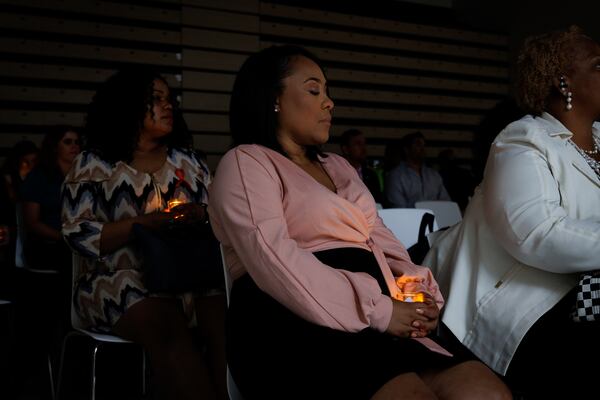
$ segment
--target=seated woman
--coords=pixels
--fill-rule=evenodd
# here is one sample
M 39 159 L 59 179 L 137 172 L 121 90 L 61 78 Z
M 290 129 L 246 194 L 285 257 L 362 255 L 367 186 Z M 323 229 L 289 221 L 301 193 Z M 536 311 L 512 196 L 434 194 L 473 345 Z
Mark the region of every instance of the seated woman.
M 249 57 L 243 65 L 235 81 L 230 106 L 230 126 L 236 146 L 221 159 L 211 190 L 210 217 L 216 234 L 223 246 L 233 281 L 227 322 L 228 366 L 244 397 L 248 399 L 328 399 L 341 398 L 364 399 L 482 399 L 510 398 L 510 392 L 489 369 L 479 362 L 450 356 L 438 343 L 434 333 L 443 300 L 428 269 L 414 265 L 403 246 L 383 224 L 378 216 L 374 199 L 352 166 L 340 156 L 322 153 L 318 148 L 328 140 L 333 108 L 323 71 L 315 57 L 303 49 L 292 46 L 270 47 Z M 399 286 L 424 293 L 425 302 L 412 303 L 395 300 L 402 297 Z M 401 285 L 397 286 L 393 275 L 402 277 Z
M 28 140 L 21 140 L 15 144 L 11 150 L 6 160 L 1 169 L 2 175 L 2 185 L 8 196 L 14 205 L 18 200 L 19 187 L 29 173 L 30 173 L 37 163 L 39 149 L 34 143 Z
M 600 46 L 576 28 L 530 37 L 525 43 L 518 58 L 518 101 L 530 114 L 507 126 L 497 137 L 492 145 L 483 180 L 467 209 L 462 223 L 441 235 L 424 262 L 434 270 L 448 301 L 442 319 L 458 339 L 498 373 L 505 375 L 516 389 L 543 398 L 553 398 L 568 383 L 569 398 L 578 398 L 577 393 L 586 394 L 598 372 L 597 368 L 584 368 L 588 360 L 597 360 L 600 352 L 596 342 L 600 332 L 598 323 L 575 323 L 570 315 L 576 302 L 574 295 L 579 273 L 600 268 L 600 132 L 594 122 L 600 118 Z
M 76 311 L 84 327 L 103 332 L 112 332 L 124 338 L 141 344 L 148 353 L 160 399 L 198 399 L 226 398 L 224 342 L 224 322 L 225 304 L 223 291 L 199 290 L 195 293 L 172 295 L 150 292 L 144 284 L 144 263 L 138 248 L 133 244 L 133 224 L 139 224 L 151 230 L 162 229 L 174 220 L 193 223 L 206 221 L 203 204 L 208 202 L 209 170 L 191 148 L 191 138 L 165 79 L 153 71 L 139 68 L 118 72 L 106 81 L 96 94 L 90 106 L 86 124 L 88 149 L 79 155 L 66 179 L 63 194 L 63 235 L 82 262 L 77 268 L 73 299 Z M 207 352 L 201 352 L 189 327 L 198 325 L 198 333 L 207 341 Z M 165 212 L 170 199 L 183 200 L 184 204 Z
M 38 149 L 34 143 L 28 140 L 23 140 L 18 142 L 13 146 L 0 170 L 1 179 L 0 188 L 0 228 L 4 233 L 4 241 L 0 246 L 0 270 L 4 270 L 15 264 L 15 257 L 17 230 L 17 222 L 16 218 L 18 197 L 21 184 L 37 163 Z M 18 265 L 23 264 L 20 253 Z
M 31 268 L 60 270 L 70 277 L 71 263 L 71 253 L 61 234 L 61 190 L 64 178 L 70 169 L 75 158 L 80 153 L 80 137 L 75 128 L 67 126 L 55 126 L 49 128 L 42 142 L 40 150 L 38 163 L 21 185 L 20 190 L 21 211 L 25 230 L 24 253 L 26 265 Z
M 64 336 L 70 328 L 70 290 L 72 283 L 72 253 L 62 236 L 61 210 L 61 192 L 63 181 L 75 158 L 80 152 L 80 135 L 74 127 L 58 125 L 49 127 L 40 147 L 37 164 L 21 184 L 19 193 L 20 205 L 17 209 L 21 214 L 23 228 L 18 230 L 22 245 L 24 266 L 36 270 L 56 270 L 59 274 L 27 274 L 17 281 L 20 293 L 29 293 L 21 301 L 30 312 L 34 310 L 43 310 L 41 318 L 36 319 L 35 324 L 41 324 L 52 332 L 50 347 L 57 356 Z

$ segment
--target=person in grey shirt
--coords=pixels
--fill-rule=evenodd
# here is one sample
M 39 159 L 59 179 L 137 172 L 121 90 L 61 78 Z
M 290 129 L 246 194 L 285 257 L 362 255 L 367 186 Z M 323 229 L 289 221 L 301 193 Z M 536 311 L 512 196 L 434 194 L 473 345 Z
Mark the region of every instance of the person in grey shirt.
M 414 208 L 415 202 L 429 200 L 451 200 L 443 184 L 443 180 L 438 172 L 424 164 L 425 154 L 425 137 L 419 132 L 415 132 L 404 136 L 401 143 L 404 159 L 400 164 L 390 171 L 386 179 L 386 192 L 387 206 L 394 208 Z

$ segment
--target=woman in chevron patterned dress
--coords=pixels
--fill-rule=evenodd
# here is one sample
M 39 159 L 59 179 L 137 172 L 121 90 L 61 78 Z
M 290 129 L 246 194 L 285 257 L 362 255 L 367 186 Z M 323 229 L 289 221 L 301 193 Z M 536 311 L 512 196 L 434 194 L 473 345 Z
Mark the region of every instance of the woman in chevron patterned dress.
M 144 286 L 141 257 L 131 240 L 133 223 L 137 223 L 151 230 L 161 228 L 170 223 L 174 213 L 165 212 L 169 199 L 181 199 L 187 204 L 177 207 L 176 215 L 186 221 L 206 220 L 205 207 L 210 174 L 206 165 L 191 148 L 191 139 L 165 79 L 151 71 L 137 69 L 120 71 L 107 80 L 94 97 L 86 120 L 87 150 L 80 154 L 66 178 L 63 193 L 63 235 L 80 260 L 76 266 L 73 298 L 75 309 L 82 325 L 93 330 L 112 333 L 141 344 L 149 355 L 159 397 L 172 399 L 203 398 L 225 398 L 224 325 L 224 297 L 221 290 L 211 293 L 190 293 L 174 296 L 152 293 Z M 208 344 L 206 356 L 195 345 L 194 330 L 201 334 Z M 188 329 L 197 325 L 197 330 Z

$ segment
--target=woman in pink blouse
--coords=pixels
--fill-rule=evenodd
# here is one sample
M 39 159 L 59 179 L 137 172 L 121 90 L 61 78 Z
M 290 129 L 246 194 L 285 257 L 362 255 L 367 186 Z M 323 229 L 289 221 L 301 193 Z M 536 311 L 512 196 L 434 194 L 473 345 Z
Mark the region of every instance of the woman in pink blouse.
M 228 363 L 234 379 L 246 399 L 282 398 L 323 399 L 343 398 L 362 399 L 429 399 L 510 398 L 510 392 L 492 372 L 479 362 L 451 356 L 430 333 L 436 328 L 443 299 L 429 270 L 413 264 L 404 248 L 378 218 L 373 198 L 354 170 L 342 157 L 321 152 L 318 146 L 328 141 L 333 103 L 328 95 L 326 78 L 316 58 L 300 47 L 281 46 L 267 49 L 251 56 L 243 65 L 235 81 L 230 108 L 230 125 L 236 146 L 223 157 L 212 185 L 209 213 L 215 233 L 223 245 L 230 272 L 234 279 L 228 313 L 227 331 Z M 393 299 L 399 292 L 394 276 L 403 276 L 407 285 L 425 293 L 425 303 L 408 303 Z

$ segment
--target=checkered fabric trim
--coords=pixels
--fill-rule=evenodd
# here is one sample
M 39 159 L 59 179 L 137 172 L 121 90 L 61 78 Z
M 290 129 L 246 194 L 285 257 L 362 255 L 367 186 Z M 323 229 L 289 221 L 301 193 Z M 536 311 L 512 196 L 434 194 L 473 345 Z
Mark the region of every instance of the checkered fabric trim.
M 591 273 L 582 274 L 577 289 L 577 294 L 575 308 L 572 317 L 575 322 L 595 321 L 600 321 L 600 272 L 596 271 Z

